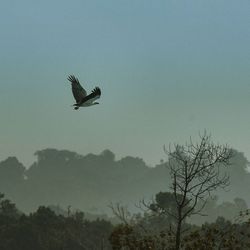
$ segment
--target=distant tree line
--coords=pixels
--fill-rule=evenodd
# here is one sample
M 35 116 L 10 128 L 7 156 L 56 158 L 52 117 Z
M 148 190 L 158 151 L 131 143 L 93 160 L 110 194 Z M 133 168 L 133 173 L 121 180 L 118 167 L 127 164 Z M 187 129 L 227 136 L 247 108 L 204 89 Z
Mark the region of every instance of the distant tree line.
M 166 167 L 169 161 L 166 156 L 165 161 L 162 161 L 154 167 L 149 167 L 141 158 L 128 156 L 116 161 L 114 153 L 109 150 L 105 150 L 99 154 L 88 154 L 84 156 L 66 150 L 46 149 L 36 152 L 37 159 L 28 169 L 22 165 L 16 157 L 10 157 L 0 162 L 0 191 L 6 194 L 6 196 L 15 201 L 22 210 L 27 213 L 33 211 L 41 204 L 45 205 L 58 204 L 63 207 L 70 205 L 81 210 L 98 213 L 109 212 L 107 208 L 109 201 L 117 202 L 121 201 L 133 209 L 135 204 L 143 197 L 150 198 L 160 191 L 170 191 L 171 179 L 169 168 Z M 236 197 L 243 197 L 249 205 L 250 201 L 248 194 L 250 193 L 250 174 L 248 171 L 248 161 L 243 154 L 234 150 L 230 167 L 225 170 L 230 177 L 230 186 L 226 189 L 231 191 L 229 193 L 222 190 L 215 191 L 219 198 L 223 196 L 223 200 L 232 200 Z

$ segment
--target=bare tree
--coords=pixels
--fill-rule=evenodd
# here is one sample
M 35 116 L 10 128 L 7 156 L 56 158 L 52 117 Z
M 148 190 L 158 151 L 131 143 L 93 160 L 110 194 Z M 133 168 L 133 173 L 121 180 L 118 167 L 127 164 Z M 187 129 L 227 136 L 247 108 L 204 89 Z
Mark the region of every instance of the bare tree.
M 123 223 L 126 225 L 131 224 L 133 220 L 133 217 L 126 207 L 125 207 L 118 202 L 114 204 L 111 202 L 108 207 L 112 210 L 113 214 Z
M 226 145 L 220 145 L 214 144 L 211 140 L 211 136 L 204 132 L 204 134 L 200 136 L 198 143 L 194 143 L 190 137 L 190 141 L 183 146 L 178 144 L 173 147 L 169 146 L 168 151 L 164 146 L 164 150 L 168 157 L 168 161 L 167 165 L 170 171 L 170 175 L 172 180 L 171 188 L 173 192 L 175 199 L 177 213 L 175 214 L 176 224 L 176 250 L 180 250 L 182 223 L 186 217 L 195 214 L 200 214 L 206 203 L 206 200 L 211 192 L 219 188 L 224 188 L 229 185 L 229 177 L 226 173 L 226 171 L 222 171 L 223 168 L 228 166 L 233 155 L 233 151 Z M 197 203 L 199 200 L 203 205 L 198 209 Z

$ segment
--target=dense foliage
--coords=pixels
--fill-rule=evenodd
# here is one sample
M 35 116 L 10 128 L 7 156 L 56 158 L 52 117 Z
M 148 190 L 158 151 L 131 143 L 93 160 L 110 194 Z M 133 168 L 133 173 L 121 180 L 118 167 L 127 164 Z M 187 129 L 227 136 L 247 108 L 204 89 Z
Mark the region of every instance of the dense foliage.
M 70 213 L 66 216 L 58 215 L 48 207 L 40 206 L 37 211 L 28 215 L 23 214 L 17 210 L 16 206 L 2 195 L 1 194 L 0 201 L 0 249 L 3 250 L 79 250 L 93 250 L 101 249 L 106 250 L 111 249 L 108 239 L 112 231 L 113 227 L 111 223 L 107 221 L 98 219 L 91 221 L 85 220 L 83 212 L 78 212 Z
M 182 233 L 181 242 L 181 249 L 184 250 L 246 250 L 250 249 L 250 221 L 246 221 L 243 223 L 231 223 L 230 221 L 226 221 L 223 217 L 219 217 L 215 223 L 201 225 L 203 227 L 190 226 L 188 231 Z M 110 238 L 114 250 L 148 250 L 152 249 L 157 250 L 175 250 L 175 237 L 173 232 L 167 228 L 159 233 L 150 233 L 147 231 L 138 230 L 138 225 L 119 225 L 114 228 Z
M 40 206 L 35 212 L 25 215 L 17 209 L 15 204 L 0 194 L 0 249 L 3 250 L 101 250 L 148 250 L 152 249 L 157 250 L 175 250 L 175 234 L 171 227 L 175 225 L 163 214 L 158 214 L 152 211 L 141 215 L 134 216 L 132 220 L 125 223 L 113 225 L 107 220 L 96 219 L 92 221 L 85 219 L 84 213 L 79 211 L 75 212 L 68 211 L 63 214 L 57 213 L 48 207 Z M 181 249 L 186 250 L 196 249 L 201 250 L 227 249 L 238 250 L 250 249 L 250 228 L 249 211 L 245 210 L 239 214 L 235 223 L 230 222 L 222 217 L 218 217 L 215 223 L 206 223 L 201 226 L 190 225 L 186 223 L 185 230 L 182 234 L 181 243 Z M 155 205 L 161 206 L 167 209 L 166 199 L 172 198 L 168 193 L 158 193 Z

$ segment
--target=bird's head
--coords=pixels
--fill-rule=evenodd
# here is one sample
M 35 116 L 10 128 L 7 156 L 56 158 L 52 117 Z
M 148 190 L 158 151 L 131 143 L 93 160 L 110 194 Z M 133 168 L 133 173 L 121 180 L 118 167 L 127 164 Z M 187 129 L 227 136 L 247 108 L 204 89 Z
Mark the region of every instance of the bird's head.
M 96 105 L 100 103 L 99 102 L 95 102 L 92 104 Z

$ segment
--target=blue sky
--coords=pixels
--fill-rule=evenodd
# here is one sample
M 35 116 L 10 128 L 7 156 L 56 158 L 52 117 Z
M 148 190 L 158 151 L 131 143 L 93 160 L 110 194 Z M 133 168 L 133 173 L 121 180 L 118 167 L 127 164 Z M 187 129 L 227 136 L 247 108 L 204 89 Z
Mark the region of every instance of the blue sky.
M 152 166 L 164 158 L 163 145 L 176 142 L 183 143 L 191 136 L 196 137 L 199 132 L 205 129 L 210 132 L 216 142 L 228 143 L 239 151 L 243 151 L 250 160 L 250 118 L 249 114 L 250 94 L 250 16 L 250 2 L 246 0 L 237 1 L 227 0 L 154 1 L 150 0 L 97 0 L 60 1 L 2 0 L 0 12 L 0 28 L 1 32 L 0 47 L 1 60 L 0 75 L 0 161 L 11 155 L 16 155 L 27 167 L 34 159 L 33 152 L 49 147 L 73 150 L 81 154 L 98 153 L 107 148 L 115 152 L 118 158 L 128 155 L 140 156 Z M 99 105 L 75 113 L 70 106 L 73 102 L 70 86 L 66 79 L 68 74 L 75 74 L 80 80 L 83 86 L 89 91 L 96 85 L 101 87 L 103 94 Z

